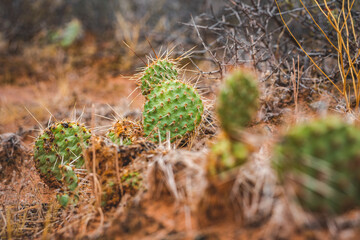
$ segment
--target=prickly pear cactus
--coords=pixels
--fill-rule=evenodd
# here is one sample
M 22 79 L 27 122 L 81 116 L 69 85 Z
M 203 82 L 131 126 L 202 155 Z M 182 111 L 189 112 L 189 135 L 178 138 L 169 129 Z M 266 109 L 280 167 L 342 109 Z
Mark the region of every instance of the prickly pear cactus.
M 42 132 L 42 134 L 36 139 L 34 151 L 34 156 L 35 164 L 42 178 L 49 186 L 56 187 L 62 186 L 63 174 L 59 167 L 67 165 L 77 168 L 81 168 L 84 164 L 83 151 L 88 145 L 91 134 L 84 126 L 74 122 L 59 122 L 53 124 Z M 68 175 L 65 175 L 65 180 L 66 178 Z
M 148 99 L 144 106 L 143 118 L 143 123 L 145 135 L 155 142 L 159 142 L 159 135 L 162 141 L 166 140 L 166 133 L 169 132 L 171 141 L 176 140 L 174 139 L 184 137 L 186 134 L 194 131 L 201 121 L 204 107 L 201 98 L 195 89 L 189 85 L 186 84 L 179 81 L 167 81 L 155 87 L 148 96 Z
M 240 142 L 232 141 L 225 137 L 221 137 L 212 147 L 209 155 L 208 162 L 208 173 L 211 177 L 225 172 L 231 170 L 244 164 L 248 160 L 249 151 L 245 144 Z
M 177 69 L 176 64 L 175 62 L 169 59 L 157 59 L 153 61 L 153 63 L 146 67 L 144 71 L 142 72 L 140 76 L 140 80 L 139 80 L 142 93 L 145 96 L 149 94 L 153 88 L 165 81 L 170 80 L 177 79 L 179 70 Z
M 253 118 L 257 110 L 258 106 L 258 96 L 259 94 L 254 75 L 252 73 L 241 70 L 237 70 L 226 78 L 223 86 L 218 97 L 217 111 L 223 130 L 232 138 L 236 139 L 238 130 L 244 128 Z
M 294 200 L 302 205 L 305 210 L 317 213 L 321 213 L 340 214 L 355 207 L 360 207 L 360 176 L 358 168 L 360 165 L 360 130 L 356 127 L 349 125 L 336 118 L 329 118 L 297 126 L 290 130 L 283 138 L 276 148 L 273 160 L 273 165 L 281 182 L 286 185 L 291 184 L 296 196 Z
M 129 145 L 136 141 L 139 136 L 140 138 L 141 129 L 140 125 L 138 123 L 125 119 L 116 122 L 113 127 L 109 130 L 108 135 L 108 136 L 112 142 L 118 145 Z

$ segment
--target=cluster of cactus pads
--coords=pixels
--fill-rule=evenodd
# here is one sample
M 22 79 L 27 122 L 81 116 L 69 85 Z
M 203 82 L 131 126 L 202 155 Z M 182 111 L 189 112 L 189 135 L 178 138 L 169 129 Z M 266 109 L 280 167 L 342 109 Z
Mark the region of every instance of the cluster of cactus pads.
M 57 188 L 61 187 L 64 193 L 58 196 L 60 203 L 65 207 L 69 201 L 70 196 L 76 195 L 79 180 L 74 170 L 81 168 L 84 164 L 83 149 L 87 147 L 92 133 L 82 125 L 74 122 L 57 122 L 45 129 L 38 137 L 35 142 L 34 155 L 35 164 L 43 181 L 51 187 Z
M 275 149 L 273 164 L 279 178 L 280 182 L 286 185 L 290 184 L 295 193 L 294 201 L 299 203 L 305 210 L 316 213 L 340 214 L 360 205 L 360 175 L 358 171 L 360 164 L 360 129 L 334 117 L 329 118 L 313 121 L 309 123 L 305 123 L 295 127 L 289 131 Z
M 218 96 L 217 109 L 218 116 L 223 130 L 223 134 L 213 145 L 209 156 L 208 167 L 208 171 L 209 175 L 217 175 L 235 168 L 245 163 L 251 150 L 239 139 L 239 131 L 248 125 L 253 118 L 258 108 L 258 95 L 259 95 L 254 74 L 248 70 L 236 70 L 226 78 Z
M 203 103 L 200 96 L 194 87 L 188 84 L 183 82 L 178 79 L 179 72 L 174 61 L 165 58 L 155 60 L 150 64 L 145 69 L 139 78 L 139 83 L 146 100 L 144 107 L 143 118 L 144 132 L 145 136 L 155 142 L 164 141 L 169 137 L 171 141 L 182 138 L 188 134 L 194 131 L 201 122 L 202 116 L 204 109 Z

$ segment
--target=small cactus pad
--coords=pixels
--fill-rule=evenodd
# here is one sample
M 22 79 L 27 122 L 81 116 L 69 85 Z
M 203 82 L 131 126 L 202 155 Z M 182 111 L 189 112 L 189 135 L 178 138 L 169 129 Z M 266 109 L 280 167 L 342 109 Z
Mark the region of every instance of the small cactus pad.
M 79 181 L 79 180 L 73 168 L 71 167 L 67 164 L 68 165 L 59 165 L 60 173 L 62 174 L 63 178 L 62 177 L 62 182 L 67 189 L 68 190 L 73 191 L 77 188 Z
M 84 163 L 84 159 L 82 153 L 83 148 L 87 147 L 91 136 L 90 131 L 80 124 L 72 122 L 59 122 L 53 124 L 42 132 L 42 134 L 36 139 L 34 151 L 34 158 L 36 167 L 39 171 L 42 178 L 49 186 L 56 187 L 62 186 L 59 182 L 63 177 L 59 167 L 61 165 L 66 165 L 70 164 L 76 168 L 81 168 Z
M 148 95 L 148 99 L 144 106 L 143 119 L 144 117 L 144 131 L 146 136 L 151 136 L 154 142 L 159 142 L 159 132 L 162 141 L 166 140 L 166 133 L 169 132 L 171 141 L 177 138 L 180 138 L 193 131 L 200 124 L 204 107 L 201 98 L 195 89 L 189 85 L 178 81 L 167 81 L 152 90 L 151 94 Z
M 56 195 L 56 198 L 58 202 L 61 206 L 65 208 L 66 207 L 69 205 L 75 205 L 77 204 L 79 200 L 79 196 L 70 192 L 63 192 L 65 193 L 60 193 Z
M 283 138 L 276 148 L 273 160 L 273 165 L 278 175 L 279 179 L 284 185 L 291 184 L 295 193 L 295 201 L 299 203 L 305 210 L 316 213 L 320 213 L 341 214 L 353 208 L 360 206 L 360 176 L 359 172 L 360 160 L 360 129 L 351 125 L 349 125 L 336 118 L 328 118 L 297 126 L 290 130 Z
M 112 142 L 118 145 L 129 145 L 136 141 L 139 136 L 140 138 L 141 128 L 139 124 L 126 119 L 122 119 L 124 120 L 118 121 L 116 122 L 113 127 L 109 130 L 108 135 L 108 136 Z
M 178 74 L 178 70 L 176 67 L 176 63 L 168 59 L 157 59 L 144 70 L 140 77 L 140 83 L 142 94 L 145 96 L 149 94 L 154 87 L 160 84 L 165 81 L 170 80 L 177 79 Z
M 226 78 L 223 86 L 218 97 L 217 110 L 220 121 L 223 128 L 226 133 L 232 138 L 236 138 L 238 130 L 246 126 L 252 119 L 257 110 L 258 106 L 258 98 L 259 92 L 255 80 L 255 78 L 252 73 L 241 70 L 237 70 Z
M 249 151 L 246 146 L 246 145 L 240 142 L 232 141 L 226 138 L 221 138 L 212 146 L 208 161 L 208 174 L 211 176 L 219 174 L 231 170 L 244 164 L 248 160 Z

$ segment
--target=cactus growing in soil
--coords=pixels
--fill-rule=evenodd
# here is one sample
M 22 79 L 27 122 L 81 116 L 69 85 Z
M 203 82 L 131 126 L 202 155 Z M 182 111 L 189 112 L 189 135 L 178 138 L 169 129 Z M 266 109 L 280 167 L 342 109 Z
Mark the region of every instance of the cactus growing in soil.
M 118 145 L 129 145 L 136 141 L 137 139 L 140 135 L 141 129 L 138 123 L 134 122 L 131 121 L 127 119 L 122 119 L 124 120 L 118 121 L 116 122 L 113 127 L 109 130 L 108 135 L 108 136 L 112 142 Z
M 249 151 L 246 145 L 241 142 L 233 141 L 225 137 L 221 138 L 212 146 L 208 160 L 208 172 L 210 176 L 217 175 L 240 166 L 245 163 L 249 155 Z
M 68 167 L 74 166 L 76 168 L 81 168 L 85 162 L 82 154 L 83 148 L 87 147 L 91 133 L 84 126 L 74 122 L 58 122 L 53 124 L 43 131 L 37 139 L 36 139 L 34 151 L 34 158 L 36 167 L 40 173 L 40 175 L 47 184 L 52 187 L 60 187 L 64 183 L 61 183 L 64 177 L 65 181 L 71 180 L 71 176 L 63 173 L 68 171 Z M 67 185 L 72 188 L 72 184 Z M 65 169 L 61 169 L 62 166 Z
M 143 118 L 143 123 L 145 135 L 152 138 L 151 139 L 155 142 L 166 140 L 166 133 L 169 132 L 171 141 L 175 140 L 177 138 L 181 138 L 187 134 L 194 131 L 201 121 L 204 108 L 201 98 L 195 89 L 191 86 L 179 81 L 173 80 L 171 81 L 167 81 L 153 88 L 144 106 Z
M 273 164 L 277 172 L 280 181 L 284 184 L 291 184 L 295 192 L 295 201 L 299 203 L 305 210 L 317 213 L 321 213 L 340 214 L 360 205 L 360 176 L 358 172 L 358 166 L 360 166 L 360 129 L 354 126 L 347 124 L 336 118 L 329 118 L 327 119 L 317 120 L 307 124 L 303 124 L 295 127 L 286 134 L 276 148 Z
M 222 127 L 229 137 L 236 139 L 238 130 L 244 128 L 252 119 L 257 110 L 258 106 L 258 96 L 259 94 L 254 75 L 250 72 L 242 70 L 237 70 L 227 77 L 218 97 L 217 111 L 221 122 Z
M 179 72 L 179 71 L 176 66 L 176 62 L 166 58 L 162 59 L 159 59 L 153 60 L 153 62 L 145 68 L 145 70 L 140 74 L 139 81 L 141 89 L 143 95 L 146 96 L 150 93 L 153 88 L 162 83 L 165 81 L 170 80 L 177 79 Z

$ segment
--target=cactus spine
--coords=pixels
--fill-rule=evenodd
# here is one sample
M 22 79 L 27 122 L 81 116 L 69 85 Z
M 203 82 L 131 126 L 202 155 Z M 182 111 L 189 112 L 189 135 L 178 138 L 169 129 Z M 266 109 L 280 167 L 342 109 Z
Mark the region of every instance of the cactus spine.
M 296 196 L 294 201 L 298 202 L 305 210 L 317 213 L 321 213 L 340 214 L 355 207 L 360 206 L 360 176 L 357 168 L 360 164 L 360 129 L 347 124 L 336 118 L 329 118 L 311 122 L 297 126 L 290 130 L 283 138 L 276 148 L 273 165 L 282 184 L 290 183 L 294 190 Z

